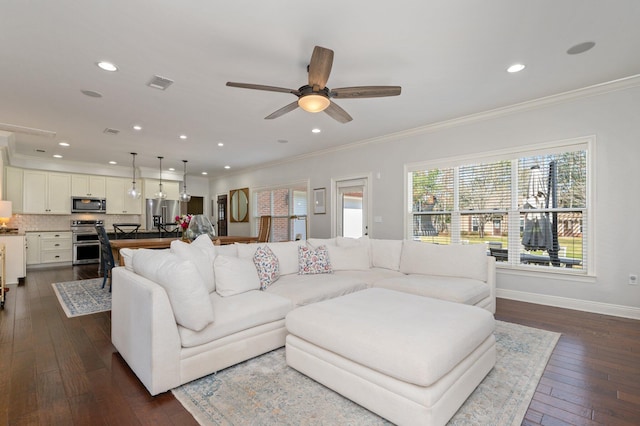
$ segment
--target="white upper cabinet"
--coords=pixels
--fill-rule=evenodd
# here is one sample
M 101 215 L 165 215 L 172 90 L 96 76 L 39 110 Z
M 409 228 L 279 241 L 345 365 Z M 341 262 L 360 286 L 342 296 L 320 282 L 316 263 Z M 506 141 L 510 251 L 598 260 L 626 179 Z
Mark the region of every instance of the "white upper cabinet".
M 171 200 L 179 200 L 180 187 L 180 183 L 175 181 L 168 181 L 162 180 L 163 190 L 167 195 L 166 199 Z M 144 179 L 144 199 L 156 199 L 155 195 L 159 189 L 159 185 L 160 181 L 155 179 Z
M 105 198 L 106 194 L 106 179 L 104 176 L 84 175 L 72 175 L 71 186 L 71 196 L 88 197 Z
M 24 181 L 23 208 L 23 213 L 38 214 L 71 214 L 71 174 L 47 172 L 34 170 L 24 170 L 23 177 Z
M 106 180 L 106 200 L 107 204 L 106 211 L 107 214 L 142 214 L 142 199 L 132 199 L 126 194 L 131 184 L 131 180 L 124 178 L 116 178 L 108 177 Z

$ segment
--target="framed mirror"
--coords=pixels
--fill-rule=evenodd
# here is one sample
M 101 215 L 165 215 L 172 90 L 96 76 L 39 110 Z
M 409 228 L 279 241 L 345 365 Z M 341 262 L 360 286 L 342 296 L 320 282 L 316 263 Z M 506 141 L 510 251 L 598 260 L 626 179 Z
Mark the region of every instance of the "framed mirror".
M 230 214 L 230 222 L 249 222 L 249 188 L 243 188 L 241 189 L 230 190 L 230 204 L 229 208 Z

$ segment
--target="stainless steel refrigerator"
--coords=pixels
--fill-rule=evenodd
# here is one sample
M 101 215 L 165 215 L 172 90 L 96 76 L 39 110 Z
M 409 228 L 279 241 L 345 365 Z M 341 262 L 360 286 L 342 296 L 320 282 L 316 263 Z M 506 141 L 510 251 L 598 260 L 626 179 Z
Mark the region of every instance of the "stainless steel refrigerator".
M 177 228 L 175 217 L 180 215 L 180 202 L 173 200 L 146 199 L 146 229 L 148 230 L 159 229 L 163 231 L 171 232 Z

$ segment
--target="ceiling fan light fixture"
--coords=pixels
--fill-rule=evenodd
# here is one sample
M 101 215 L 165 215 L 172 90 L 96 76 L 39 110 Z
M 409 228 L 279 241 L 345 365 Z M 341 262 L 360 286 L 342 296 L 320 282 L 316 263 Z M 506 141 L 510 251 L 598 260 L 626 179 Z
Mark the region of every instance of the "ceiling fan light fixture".
M 298 101 L 298 105 L 305 111 L 314 113 L 324 111 L 330 104 L 330 100 L 326 96 L 315 94 L 308 94 L 310 95 L 301 96 Z

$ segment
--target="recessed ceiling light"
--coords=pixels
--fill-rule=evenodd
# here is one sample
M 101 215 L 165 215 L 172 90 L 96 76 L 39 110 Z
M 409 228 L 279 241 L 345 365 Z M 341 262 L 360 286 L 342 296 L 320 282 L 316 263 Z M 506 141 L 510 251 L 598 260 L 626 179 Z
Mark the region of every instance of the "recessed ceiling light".
M 63 158 L 63 156 L 58 154 L 54 154 L 53 157 L 56 158 Z
M 109 161 L 109 164 L 114 165 L 118 164 L 117 163 L 116 161 Z
M 510 73 L 516 73 L 522 71 L 524 68 L 525 70 L 525 65 L 518 63 L 516 64 L 514 64 L 507 68 L 507 71 Z
M 203 172 L 200 174 L 204 175 L 208 175 L 208 173 L 207 172 Z
M 318 128 L 314 128 L 313 130 L 312 128 L 312 133 L 316 133 L 316 134 L 321 132 L 322 131 Z
M 167 170 L 171 171 L 175 171 L 175 168 L 171 167 Z
M 224 143 L 220 142 L 216 145 L 219 147 L 223 147 L 224 145 Z
M 80 92 L 89 97 L 97 98 L 101 98 L 103 95 L 100 93 L 96 91 L 90 90 L 84 90 L 84 89 Z
M 585 42 L 577 44 L 573 46 L 567 50 L 567 54 L 574 55 L 583 53 L 591 49 L 595 46 L 595 42 L 594 42 L 588 41 L 590 42 Z
M 228 165 L 225 165 L 224 167 L 225 169 L 229 169 L 232 168 Z
M 97 62 L 97 66 L 105 71 L 114 72 L 118 70 L 117 66 L 112 63 L 105 61 L 99 61 L 101 62 Z
M 67 142 L 62 141 L 57 144 L 60 146 L 64 147 L 68 147 L 71 145 Z
M 179 136 L 180 139 L 185 140 L 187 139 L 187 136 L 183 134 Z
M 134 125 L 133 128 L 134 130 L 138 131 L 142 130 L 142 127 L 139 125 Z

